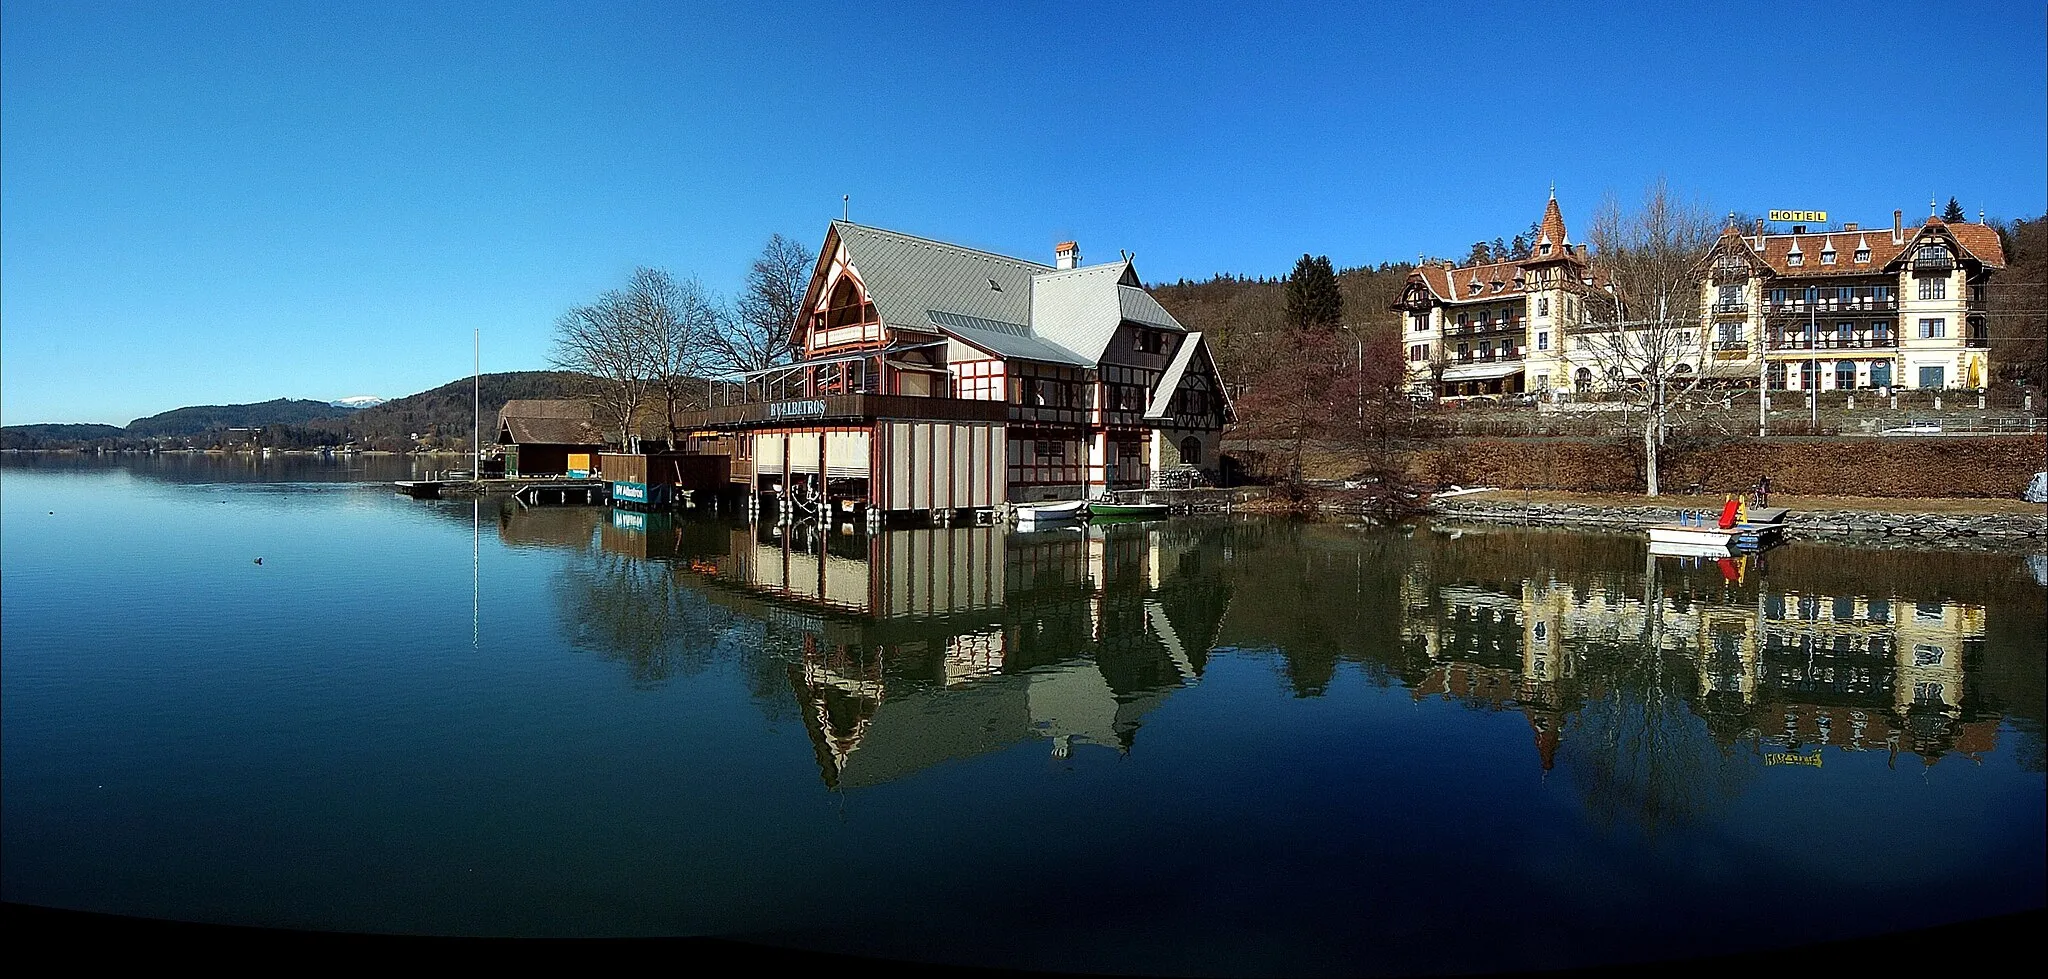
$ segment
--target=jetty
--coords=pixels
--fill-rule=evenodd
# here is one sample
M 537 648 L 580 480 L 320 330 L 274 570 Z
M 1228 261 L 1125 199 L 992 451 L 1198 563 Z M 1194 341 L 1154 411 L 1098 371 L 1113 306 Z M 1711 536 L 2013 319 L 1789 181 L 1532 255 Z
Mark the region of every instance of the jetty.
M 509 495 L 529 506 L 552 505 L 587 505 L 605 503 L 609 497 L 609 484 L 604 479 L 548 477 L 475 478 L 463 473 L 457 473 L 445 478 L 395 481 L 394 486 L 398 492 L 417 499 L 466 498 L 491 495 Z

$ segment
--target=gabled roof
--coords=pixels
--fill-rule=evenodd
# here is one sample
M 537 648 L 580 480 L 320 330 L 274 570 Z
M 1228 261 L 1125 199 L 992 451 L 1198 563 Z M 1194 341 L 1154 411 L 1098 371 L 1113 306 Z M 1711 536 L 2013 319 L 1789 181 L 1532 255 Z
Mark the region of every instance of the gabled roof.
M 1221 402 L 1220 406 L 1224 419 L 1228 421 L 1234 419 L 1234 407 L 1231 403 L 1226 389 L 1220 382 L 1220 375 L 1201 333 L 1196 332 L 1187 334 L 1154 389 L 1144 415 L 1147 420 L 1159 420 L 1169 418 L 1170 399 L 1198 357 L 1212 378 L 1218 381 L 1215 387 Z
M 846 250 L 883 322 L 918 330 L 927 320 L 929 310 L 958 313 L 1001 322 L 1029 323 L 1033 275 L 1053 271 L 1049 266 L 843 221 L 833 221 L 831 227 Z
M 601 445 L 606 440 L 592 420 L 592 412 L 588 403 L 574 400 L 523 400 L 510 400 L 499 412 L 500 437 L 509 436 L 513 444 L 529 445 L 536 444 Z
M 943 332 L 992 354 L 1007 358 L 1012 357 L 1091 368 L 1096 361 L 1033 334 L 1028 326 L 939 311 L 932 311 L 927 314 L 929 322 Z
M 1882 274 L 1898 259 L 1912 250 L 1922 237 L 1945 230 L 1976 260 L 1991 268 L 2004 268 L 2005 260 L 1996 230 L 1988 225 L 1964 222 L 1946 223 L 1931 217 L 1927 224 L 1911 231 L 1903 244 L 1894 244 L 1890 228 L 1860 228 L 1855 231 L 1826 231 L 1797 234 L 1773 234 L 1743 237 L 1743 243 L 1756 253 L 1777 277 L 1819 277 Z M 1822 265 L 1820 255 L 1832 241 L 1837 260 L 1831 265 Z M 1857 250 L 1868 247 L 1870 261 L 1859 263 L 1854 260 Z M 1789 256 L 1796 246 L 1803 259 L 1799 266 L 1790 265 Z
M 996 355 L 1090 367 L 1098 364 L 1118 326 L 1127 321 L 1174 332 L 1186 331 L 1143 287 L 1129 259 L 1068 270 L 844 221 L 833 221 L 826 251 L 835 240 L 846 247 L 847 255 L 883 323 L 903 330 L 938 330 Z

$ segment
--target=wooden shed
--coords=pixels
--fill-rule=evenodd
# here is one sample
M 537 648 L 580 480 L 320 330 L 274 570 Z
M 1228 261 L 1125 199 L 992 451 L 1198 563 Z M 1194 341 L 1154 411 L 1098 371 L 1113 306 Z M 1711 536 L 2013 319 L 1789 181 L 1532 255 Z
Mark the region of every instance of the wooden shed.
M 573 400 L 512 400 L 500 410 L 497 442 L 503 449 L 507 477 L 586 475 L 597 468 L 597 457 L 604 447 L 603 435 L 595 423 L 589 403 Z

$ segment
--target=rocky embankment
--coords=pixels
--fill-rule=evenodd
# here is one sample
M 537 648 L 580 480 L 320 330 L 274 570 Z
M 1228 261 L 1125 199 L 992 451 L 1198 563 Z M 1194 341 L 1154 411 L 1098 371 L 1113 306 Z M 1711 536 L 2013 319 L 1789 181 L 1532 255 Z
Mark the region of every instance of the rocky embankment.
M 2048 539 L 2048 514 L 1892 513 L 1858 510 L 1793 511 L 1786 519 L 1788 535 L 1793 538 L 1843 538 L 1915 544 L 2015 545 L 2039 544 Z M 1617 506 L 1548 502 L 1527 503 L 1489 494 L 1432 501 L 1429 512 L 1440 519 L 1527 525 L 1621 528 L 1637 528 L 1676 520 L 1681 509 L 1691 513 L 1710 512 L 1713 508 L 1694 506 Z

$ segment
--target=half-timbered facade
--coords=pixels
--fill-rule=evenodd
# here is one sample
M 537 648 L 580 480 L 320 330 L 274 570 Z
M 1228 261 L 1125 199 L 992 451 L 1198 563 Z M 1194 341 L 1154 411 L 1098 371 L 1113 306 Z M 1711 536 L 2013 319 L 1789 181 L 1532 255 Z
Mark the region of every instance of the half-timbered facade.
M 752 492 L 860 503 L 886 511 L 975 509 L 1040 500 L 1089 498 L 1110 490 L 1145 488 L 1166 468 L 1215 469 L 1219 433 L 1232 412 L 1201 334 L 1187 331 L 1144 290 L 1130 259 L 1083 266 L 1075 243 L 1060 244 L 1052 266 L 837 220 L 827 230 L 794 339 L 796 362 L 748 375 L 718 405 L 688 417 L 690 427 L 722 436 L 735 482 Z

